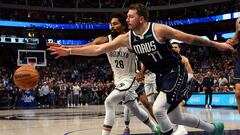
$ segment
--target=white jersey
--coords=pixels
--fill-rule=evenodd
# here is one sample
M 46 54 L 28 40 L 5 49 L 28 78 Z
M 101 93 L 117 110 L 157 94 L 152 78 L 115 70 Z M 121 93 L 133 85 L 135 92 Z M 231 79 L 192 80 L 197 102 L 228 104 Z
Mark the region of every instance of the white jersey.
M 149 71 L 149 72 L 144 75 L 144 83 L 147 84 L 151 84 L 156 83 L 156 74 Z
M 114 77 L 114 83 L 116 84 L 121 80 L 128 77 L 133 78 L 136 76 L 136 56 L 135 54 L 130 52 L 127 47 L 121 47 L 113 51 L 109 52 L 106 53 L 110 64 L 113 71 Z M 112 36 L 110 35 L 108 35 L 108 39 L 110 43 L 112 40 Z

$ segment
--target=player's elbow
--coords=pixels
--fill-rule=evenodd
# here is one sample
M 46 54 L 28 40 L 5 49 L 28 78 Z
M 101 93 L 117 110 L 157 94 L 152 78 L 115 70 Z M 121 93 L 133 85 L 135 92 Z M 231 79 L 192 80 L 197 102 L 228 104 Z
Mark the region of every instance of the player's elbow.
M 102 53 L 99 52 L 101 51 L 95 50 L 91 52 L 91 56 L 98 56 L 102 54 Z
M 102 47 L 98 46 L 97 46 L 95 50 L 94 48 L 94 51 L 92 53 L 93 56 L 97 56 L 102 54 L 105 53 L 104 49 Z
M 199 37 L 194 35 L 192 35 L 188 38 L 187 43 L 191 45 L 196 43 L 199 39 Z

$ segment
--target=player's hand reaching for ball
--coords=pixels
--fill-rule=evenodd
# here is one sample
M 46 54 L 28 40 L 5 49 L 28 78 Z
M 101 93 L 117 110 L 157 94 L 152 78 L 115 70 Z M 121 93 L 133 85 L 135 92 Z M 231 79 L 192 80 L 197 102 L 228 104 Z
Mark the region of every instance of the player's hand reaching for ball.
M 236 46 L 237 45 L 237 41 L 235 41 L 232 39 L 228 39 L 226 42 L 226 43 L 231 45 L 232 46 Z
M 47 43 L 47 46 L 52 47 L 62 47 L 62 45 L 58 43 L 53 43 L 55 42 L 51 43 Z
M 57 43 L 53 42 L 51 43 L 47 43 L 47 46 L 52 47 L 59 47 L 68 48 L 70 47 Z
M 71 48 L 56 47 L 52 46 L 46 50 L 51 51 L 51 55 L 56 55 L 55 59 L 59 59 L 57 58 L 64 56 L 69 56 L 71 52 Z
M 215 47 L 219 50 L 222 51 L 228 51 L 235 52 L 234 47 L 233 49 L 232 45 L 230 45 L 230 44 L 226 42 L 227 43 L 221 43 L 217 42 Z

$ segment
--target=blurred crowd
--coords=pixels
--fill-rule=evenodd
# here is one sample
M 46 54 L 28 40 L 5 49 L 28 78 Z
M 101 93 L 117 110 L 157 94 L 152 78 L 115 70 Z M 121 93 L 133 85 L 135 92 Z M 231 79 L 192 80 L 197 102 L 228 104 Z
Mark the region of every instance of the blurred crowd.
M 92 104 L 103 104 L 105 99 L 114 86 L 112 72 L 105 55 L 102 55 L 98 57 L 74 57 L 62 58 L 59 60 L 54 60 L 50 55 L 48 58 L 48 67 L 36 67 L 41 76 L 38 86 L 31 90 L 35 98 L 38 107 L 75 107 Z M 214 92 L 221 93 L 230 92 L 234 92 L 233 77 L 233 71 L 235 59 L 232 55 L 233 54 L 220 52 L 212 48 L 202 47 L 194 47 L 184 46 L 183 49 L 182 54 L 188 57 L 193 68 L 195 79 L 194 85 L 195 84 L 194 92 L 199 93 L 204 92 L 204 88 L 202 84 L 204 78 L 207 74 L 207 72 L 212 72 L 214 79 Z M 23 98 L 26 91 L 17 88 L 13 83 L 12 77 L 15 68 L 16 61 L 13 59 L 8 59 L 8 61 L 1 60 L 0 65 L 0 107 L 14 107 L 18 106 L 18 101 Z M 14 67 L 13 69 L 8 68 L 10 67 Z
M 112 80 L 112 72 L 109 65 L 105 63 L 107 63 L 107 59 L 103 57 L 97 58 L 91 58 L 81 57 L 77 58 L 73 58 L 65 59 L 58 61 L 48 61 L 48 67 L 36 67 L 41 77 L 38 85 L 33 89 L 29 90 L 35 98 L 37 103 L 37 106 L 42 107 L 56 106 L 61 107 L 74 107 L 86 105 L 91 104 L 102 104 L 109 93 L 114 86 Z M 8 66 L 3 66 L 1 62 L 0 71 L 0 96 L 1 106 L 10 106 L 14 107 L 18 105 L 19 100 L 24 97 L 26 90 L 22 90 L 16 87 L 13 82 L 13 73 L 15 69 L 10 70 Z M 5 64 L 12 64 L 17 62 L 11 61 L 5 61 L 4 65 Z
M 107 13 L 101 12 L 96 13 L 86 12 L 88 13 L 80 12 L 64 13 L 46 12 L 48 11 L 39 12 L 28 10 L 20 10 L 14 9 L 0 8 L 0 19 L 3 20 L 26 21 L 33 22 L 38 22 L 61 23 L 68 23 L 72 24 L 77 23 L 108 23 L 109 19 L 111 13 L 105 12 Z M 193 6 L 182 8 L 165 9 L 157 10 L 150 11 L 150 21 L 158 22 L 172 20 L 188 18 L 201 17 L 216 15 L 233 12 L 238 11 L 239 5 L 235 0 L 227 2 L 212 4 L 205 5 L 199 6 Z M 99 4 L 99 1 L 82 0 L 77 3 L 77 1 L 53 0 L 53 6 L 50 4 L 39 3 L 33 6 L 53 7 L 58 8 L 76 8 L 76 3 L 78 7 L 77 8 L 119 8 L 128 7 L 133 0 L 120 1 L 118 0 L 109 0 L 101 1 L 101 4 Z M 152 6 L 172 5 L 187 2 L 195 2 L 191 0 L 187 1 L 157 1 L 150 0 L 141 2 L 149 7 Z M 10 1 L 6 1 L 5 3 L 17 4 Z M 16 3 L 21 4 L 22 3 Z M 32 4 L 27 4 L 30 5 Z
M 215 92 L 233 92 L 234 90 L 233 74 L 234 66 L 236 61 L 236 57 L 235 55 L 228 52 L 220 52 L 213 48 L 203 47 L 188 47 L 184 46 L 184 50 L 185 49 L 182 53 L 184 55 L 189 58 L 190 63 L 194 71 L 194 75 L 196 79 L 196 87 L 195 91 L 198 92 L 203 92 L 203 88 L 201 84 L 202 84 L 204 78 L 207 74 L 208 71 L 212 72 L 214 80 L 214 88 Z
M 92 104 L 103 104 L 105 99 L 114 86 L 112 72 L 106 56 L 104 55 L 97 57 L 75 57 L 61 58 L 61 60 L 55 60 L 50 56 L 47 57 L 47 67 L 36 67 L 41 76 L 39 84 L 33 89 L 28 91 L 22 90 L 16 87 L 13 82 L 13 73 L 17 67 L 16 62 L 17 57 L 16 54 L 17 45 L 5 45 L 0 42 L 0 107 L 16 107 L 20 106 L 19 101 L 31 93 L 33 96 L 37 107 L 75 107 Z M 233 70 L 236 59 L 232 54 L 216 51 L 216 49 L 204 47 L 193 47 L 185 46 L 181 53 L 187 57 L 188 57 L 194 71 L 195 80 L 194 84 L 195 84 L 194 92 L 204 92 L 204 88 L 202 84 L 204 78 L 207 74 L 207 72 L 212 72 L 214 79 L 214 92 L 222 93 L 229 92 L 234 92 L 233 77 Z M 33 22 L 64 23 L 109 23 L 109 17 L 110 13 L 66 13 L 44 12 L 40 12 L 28 10 L 20 10 L 16 9 L 0 8 L 0 20 L 26 21 Z M 150 21 L 171 20 L 198 17 L 202 17 L 226 13 L 237 11 L 239 4 L 234 1 L 231 1 L 222 3 L 206 5 L 202 6 L 150 11 Z M 81 0 L 65 1 L 67 0 L 53 0 L 51 4 L 49 0 L 37 0 L 33 1 L 29 0 L 27 4 L 25 0 L 13 1 L 2 0 L 1 3 L 36 6 L 55 8 L 117 8 L 124 8 L 129 6 L 135 0 L 127 0 L 123 1 L 117 0 L 103 0 L 99 1 Z M 156 1 L 152 0 L 142 1 L 147 7 L 156 6 L 172 5 L 187 2 L 195 2 L 192 0 L 180 0 L 176 1 L 170 0 L 162 0 Z M 44 31 L 51 34 L 52 38 L 54 34 L 59 38 L 67 37 L 64 34 L 68 33 L 72 39 L 74 37 L 69 34 L 77 31 L 60 31 L 53 32 L 47 29 L 41 31 Z M 15 32 L 22 28 L 8 28 L 6 27 L 0 31 L 1 35 L 24 34 L 24 32 Z M 33 29 L 23 29 L 27 35 Z M 86 35 L 88 31 L 84 31 Z M 79 36 L 78 33 L 74 36 Z
M 23 5 L 38 6 L 48 7 L 67 8 L 109 8 L 120 8 L 127 7 L 132 3 L 140 2 L 148 6 L 155 6 L 168 5 L 172 5 L 176 4 L 183 3 L 198 1 L 205 1 L 203 0 L 176 0 L 178 1 L 172 0 L 91 0 L 93 1 L 87 0 L 74 0 L 70 1 L 64 0 L 51 0 L 53 1 L 45 0 L 28 0 L 27 2 L 23 0 L 13 1 L 3 0 L 0 2 L 4 3 L 13 4 Z

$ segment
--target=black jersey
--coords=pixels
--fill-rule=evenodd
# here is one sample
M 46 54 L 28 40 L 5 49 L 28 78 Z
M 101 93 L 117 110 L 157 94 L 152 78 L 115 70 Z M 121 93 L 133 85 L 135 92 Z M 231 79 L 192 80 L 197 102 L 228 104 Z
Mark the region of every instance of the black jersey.
M 237 48 L 237 56 L 239 63 L 240 61 L 240 43 L 238 43 Z M 240 42 L 240 39 L 239 40 Z
M 144 32 L 142 36 L 136 35 L 133 31 L 129 31 L 129 42 L 131 47 L 133 51 L 137 56 L 139 60 L 143 63 L 146 68 L 155 73 L 157 73 L 164 74 L 169 72 L 175 67 L 180 64 L 181 64 L 181 57 L 179 54 L 172 50 L 169 40 L 162 42 L 157 39 L 153 29 L 154 25 L 154 23 L 148 23 L 148 27 L 146 31 Z
M 237 54 L 238 62 L 240 62 L 240 44 L 239 42 L 237 46 L 236 44 L 237 50 Z M 240 23 L 239 21 L 238 28 L 239 33 L 240 31 Z M 240 43 L 240 36 L 238 34 L 238 40 Z M 240 18 L 239 17 L 239 19 L 240 19 Z

